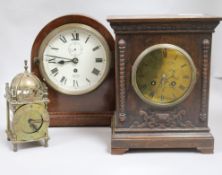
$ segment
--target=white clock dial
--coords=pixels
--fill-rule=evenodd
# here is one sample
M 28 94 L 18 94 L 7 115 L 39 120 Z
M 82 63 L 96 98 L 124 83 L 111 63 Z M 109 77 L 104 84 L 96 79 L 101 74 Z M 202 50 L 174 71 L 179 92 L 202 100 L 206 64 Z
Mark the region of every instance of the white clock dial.
M 52 31 L 45 39 L 40 49 L 40 69 L 46 81 L 55 89 L 63 93 L 68 94 L 78 95 L 90 92 L 99 86 L 102 82 L 106 76 L 109 70 L 110 64 L 110 51 L 107 43 L 103 36 L 94 29 L 89 26 L 81 24 L 68 24 L 59 27 Z

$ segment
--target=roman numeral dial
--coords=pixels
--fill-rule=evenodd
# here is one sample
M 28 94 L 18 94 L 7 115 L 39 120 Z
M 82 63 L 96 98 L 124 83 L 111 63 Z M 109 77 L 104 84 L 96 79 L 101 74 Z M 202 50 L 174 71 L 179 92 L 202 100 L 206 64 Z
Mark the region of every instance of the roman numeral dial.
M 42 52 L 42 62 L 40 62 L 41 66 L 41 72 L 43 72 L 44 77 L 50 86 L 61 93 L 73 95 L 79 95 L 93 91 L 96 88 L 103 82 L 107 75 L 109 71 L 110 63 L 110 52 L 109 47 L 106 41 L 102 35 L 90 26 L 86 26 L 82 24 L 66 24 L 54 30 L 47 39 L 45 47 Z
M 79 40 L 79 33 L 75 33 L 77 32 L 71 34 L 72 36 L 72 40 L 75 40 L 73 41 L 78 40 Z
M 167 106 L 175 105 L 181 102 L 186 99 L 189 95 L 195 83 L 196 73 L 196 69 L 191 57 L 189 56 L 187 52 L 180 48 L 176 46 L 168 44 L 159 44 L 161 45 L 156 45 L 147 49 L 138 57 L 133 66 L 132 80 L 133 86 L 136 92 L 142 100 L 152 105 Z

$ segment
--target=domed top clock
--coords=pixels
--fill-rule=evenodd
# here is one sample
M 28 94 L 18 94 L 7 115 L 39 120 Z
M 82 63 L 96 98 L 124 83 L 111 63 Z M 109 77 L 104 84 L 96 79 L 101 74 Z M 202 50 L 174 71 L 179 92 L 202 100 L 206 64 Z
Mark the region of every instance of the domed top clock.
M 116 85 L 117 89 L 116 94 L 116 101 L 117 107 L 115 115 L 113 119 L 112 136 L 112 154 L 120 154 L 134 148 L 195 148 L 204 153 L 213 153 L 213 136 L 209 133 L 209 129 L 207 124 L 208 118 L 208 105 L 209 85 L 211 38 L 213 33 L 221 18 L 201 15 L 193 16 L 179 15 L 177 16 L 118 17 L 112 17 L 108 19 L 116 35 Z
M 14 151 L 17 151 L 17 144 L 22 143 L 44 140 L 46 148 L 48 145 L 48 141 L 49 139 L 48 134 L 49 118 L 47 110 L 47 106 L 49 101 L 48 96 L 47 88 L 44 83 L 43 83 L 34 75 L 28 71 L 27 61 L 25 61 L 25 71 L 15 76 L 10 84 L 6 82 L 6 93 L 5 95 L 6 99 L 7 121 L 7 129 L 6 131 L 8 140 L 12 142 Z
M 51 102 L 49 106 L 49 111 L 51 119 L 51 126 L 91 125 L 108 125 L 114 109 L 114 72 L 113 68 L 114 62 L 113 57 L 114 41 L 111 35 L 104 26 L 92 18 L 80 15 L 68 15 L 56 19 L 51 22 L 42 29 L 38 35 L 33 45 L 32 52 L 32 71 L 46 82 L 49 87 L 49 98 Z

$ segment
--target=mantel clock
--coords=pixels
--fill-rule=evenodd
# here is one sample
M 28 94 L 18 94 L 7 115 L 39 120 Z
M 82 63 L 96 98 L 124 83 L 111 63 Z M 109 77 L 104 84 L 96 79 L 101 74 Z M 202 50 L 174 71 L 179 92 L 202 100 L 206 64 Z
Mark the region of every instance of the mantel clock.
M 113 119 L 112 128 L 112 154 L 122 154 L 130 149 L 145 148 L 195 148 L 203 153 L 213 153 L 213 138 L 208 127 L 208 105 L 210 68 L 211 38 L 215 28 L 218 24 L 221 18 L 205 16 L 173 16 L 165 17 L 152 16 L 148 17 L 112 17 L 108 19 L 116 35 L 116 106 L 117 110 Z
M 32 72 L 48 85 L 49 98 L 51 102 L 48 108 L 51 120 L 50 121 L 50 126 L 78 126 L 76 125 L 92 126 L 109 125 L 115 108 L 114 83 L 114 62 L 113 58 L 114 50 L 114 42 L 113 38 L 107 29 L 99 22 L 89 17 L 81 15 L 66 15 L 58 18 L 52 21 L 43 28 L 35 39 L 32 49 Z

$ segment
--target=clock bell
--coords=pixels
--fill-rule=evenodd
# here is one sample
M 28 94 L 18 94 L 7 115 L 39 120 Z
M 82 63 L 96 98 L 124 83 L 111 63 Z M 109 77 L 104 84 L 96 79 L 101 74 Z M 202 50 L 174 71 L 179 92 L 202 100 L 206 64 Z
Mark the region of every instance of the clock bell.
M 27 61 L 25 61 L 25 71 L 15 76 L 10 85 L 6 82 L 6 95 L 5 93 L 7 112 L 7 130 L 6 130 L 8 141 L 11 141 L 13 145 L 13 150 L 17 152 L 17 144 L 22 143 L 44 140 L 44 146 L 47 147 L 49 138 L 48 136 L 49 116 L 47 111 L 48 97 L 47 87 L 34 75 L 28 71 Z

